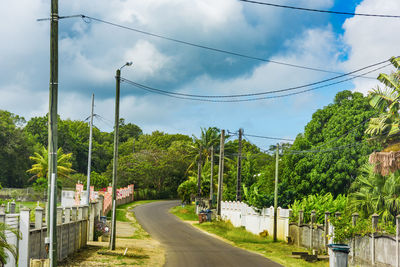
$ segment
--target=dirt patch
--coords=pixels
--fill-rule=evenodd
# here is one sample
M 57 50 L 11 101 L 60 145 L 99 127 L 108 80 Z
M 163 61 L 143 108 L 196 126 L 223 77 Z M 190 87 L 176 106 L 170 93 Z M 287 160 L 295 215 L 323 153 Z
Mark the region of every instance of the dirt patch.
M 132 212 L 127 211 L 126 216 L 131 222 L 121 222 L 117 221 L 117 230 L 116 249 L 113 251 L 108 250 L 109 242 L 88 242 L 88 246 L 68 258 L 64 261 L 58 264 L 58 266 L 133 266 L 156 267 L 160 267 L 164 265 L 165 259 L 165 251 L 159 242 L 151 238 L 141 227 L 137 222 Z

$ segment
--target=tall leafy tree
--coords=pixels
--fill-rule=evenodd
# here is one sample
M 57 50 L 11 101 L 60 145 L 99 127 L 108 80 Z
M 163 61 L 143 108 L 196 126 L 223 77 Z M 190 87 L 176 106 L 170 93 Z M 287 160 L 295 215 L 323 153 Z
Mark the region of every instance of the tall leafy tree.
M 312 120 L 306 125 L 304 134 L 299 134 L 291 147 L 283 157 L 283 171 L 281 179 L 282 195 L 291 202 L 295 199 L 299 199 L 310 194 L 324 194 L 330 192 L 335 196 L 339 194 L 347 193 L 348 189 L 358 174 L 358 168 L 365 163 L 369 154 L 380 146 L 365 141 L 368 137 L 365 133 L 367 119 L 373 116 L 375 112 L 369 104 L 369 99 L 360 93 L 353 93 L 349 91 L 342 91 L 337 94 L 333 103 L 315 112 L 312 116 Z M 296 151 L 305 151 L 300 153 Z
M 24 171 L 29 168 L 29 155 L 33 154 L 34 146 L 34 141 L 22 128 L 25 123 L 23 118 L 4 110 L 0 110 L 0 183 L 5 187 L 24 187 L 27 183 L 28 176 Z

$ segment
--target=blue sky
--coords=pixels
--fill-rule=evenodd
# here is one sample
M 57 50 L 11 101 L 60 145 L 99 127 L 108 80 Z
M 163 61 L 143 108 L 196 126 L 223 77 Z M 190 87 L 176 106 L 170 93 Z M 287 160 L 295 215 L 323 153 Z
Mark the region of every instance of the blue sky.
M 389 58 L 399 54 L 398 45 L 400 37 L 393 34 L 400 27 L 400 20 L 341 16 L 296 11 L 249 4 L 233 0 L 150 0 L 144 1 L 98 0 L 95 5 L 89 0 L 60 1 L 60 15 L 84 14 L 138 29 L 194 43 L 268 59 L 340 72 L 348 72 Z M 105 119 L 94 122 L 100 129 L 108 131 L 112 129 L 114 115 L 115 71 L 127 61 L 133 61 L 133 66 L 124 68 L 121 75 L 130 80 L 149 86 L 180 93 L 222 95 L 262 92 L 310 83 L 334 76 L 330 74 L 294 68 L 237 57 L 187 46 L 113 27 L 93 21 L 88 23 L 78 18 L 60 20 L 59 41 L 59 113 L 62 118 L 85 120 L 90 111 L 90 95 L 95 92 L 95 112 Z M 336 93 L 344 89 L 366 92 L 378 84 L 375 80 L 357 79 L 351 82 L 286 98 L 236 103 L 207 103 L 176 99 L 144 92 L 124 83 L 121 87 L 121 117 L 140 126 L 147 133 L 158 130 L 170 133 L 199 134 L 201 127 L 214 126 L 232 131 L 244 127 L 244 133 L 276 137 L 293 138 L 303 131 L 313 112 L 331 103 Z M 0 2 L 0 33 L 4 41 L 0 43 L 0 108 L 26 117 L 46 115 L 48 107 L 49 53 L 49 22 L 36 22 L 37 18 L 48 17 L 51 1 L 37 0 L 5 1 Z M 319 0 L 270 0 L 274 3 L 351 12 L 393 14 L 400 14 L 400 2 L 396 0 L 353 0 L 349 1 Z M 276 141 L 249 139 L 264 149 Z M 368 75 L 376 78 L 378 72 Z M 16 17 L 13 10 L 19 10 Z

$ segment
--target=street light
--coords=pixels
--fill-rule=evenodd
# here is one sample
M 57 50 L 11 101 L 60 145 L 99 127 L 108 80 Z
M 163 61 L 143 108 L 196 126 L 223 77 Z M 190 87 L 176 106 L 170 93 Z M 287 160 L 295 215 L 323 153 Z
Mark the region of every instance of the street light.
M 116 77 L 116 95 L 115 114 L 114 137 L 114 149 L 113 164 L 112 187 L 112 216 L 111 235 L 110 242 L 109 246 L 110 250 L 115 250 L 116 234 L 116 195 L 117 173 L 118 149 L 118 143 L 119 121 L 119 112 L 120 90 L 120 79 L 121 69 L 127 66 L 131 66 L 133 62 L 128 62 L 118 69 L 117 68 L 115 79 Z

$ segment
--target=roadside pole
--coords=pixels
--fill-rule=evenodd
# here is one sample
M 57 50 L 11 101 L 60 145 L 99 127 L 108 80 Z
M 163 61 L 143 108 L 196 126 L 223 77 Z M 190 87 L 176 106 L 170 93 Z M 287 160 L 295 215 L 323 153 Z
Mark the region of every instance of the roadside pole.
M 57 115 L 58 93 L 58 18 L 58 0 L 51 0 L 51 18 L 50 41 L 50 73 L 49 96 L 48 134 L 48 195 L 47 200 L 48 204 L 47 217 L 48 227 L 47 236 L 47 242 L 49 246 L 49 256 L 50 266 L 53 267 L 57 266 L 57 234 L 56 223 L 57 193 L 56 189 L 57 175 L 57 121 L 58 117 Z
M 277 240 L 277 216 L 278 198 L 278 176 L 279 158 L 279 143 L 277 144 L 276 153 L 276 157 L 275 176 L 275 181 L 274 200 L 274 224 L 273 239 L 275 243 Z
M 197 177 L 198 175 L 197 186 L 197 193 L 198 201 L 200 201 L 201 195 L 201 176 L 202 160 L 202 147 L 201 145 L 199 150 L 198 167 L 198 172 Z
M 88 160 L 87 181 L 87 205 L 91 204 L 90 203 L 90 185 L 91 167 L 91 163 L 92 145 L 92 130 L 93 124 L 94 106 L 94 94 L 92 94 L 91 109 L 90 129 L 89 136 L 89 141 Z
M 113 164 L 112 187 L 112 221 L 110 239 L 109 250 L 115 250 L 116 236 L 116 194 L 117 174 L 118 152 L 118 148 L 119 116 L 119 111 L 120 89 L 120 73 L 121 73 L 120 69 L 117 69 L 116 74 L 116 91 L 115 114 L 114 137 L 114 151 Z
M 241 160 L 242 146 L 242 139 L 243 129 L 239 129 L 238 144 L 238 152 L 237 171 L 237 180 L 236 197 L 236 201 L 241 201 L 241 174 L 242 164 Z
M 224 163 L 224 150 L 225 134 L 225 130 L 221 130 L 220 145 L 219 165 L 218 181 L 218 185 L 217 204 L 217 215 L 221 216 L 221 205 L 222 197 L 223 183 Z
M 214 195 L 213 186 L 213 177 L 214 161 L 214 148 L 215 147 L 211 146 L 211 168 L 210 185 L 210 208 L 212 207 L 213 203 L 213 193 Z

